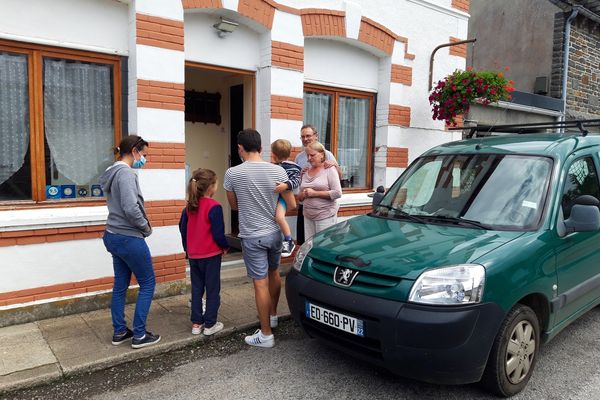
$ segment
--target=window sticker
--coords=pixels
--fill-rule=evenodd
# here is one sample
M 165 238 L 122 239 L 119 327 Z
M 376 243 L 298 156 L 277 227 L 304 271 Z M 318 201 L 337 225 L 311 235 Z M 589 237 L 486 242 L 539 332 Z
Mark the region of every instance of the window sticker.
M 77 197 L 80 198 L 88 197 L 89 195 L 89 186 L 87 185 L 81 185 L 77 186 Z
M 76 198 L 76 186 L 74 185 L 61 185 L 61 193 L 60 197 L 64 199 L 65 198 Z
M 527 207 L 533 209 L 537 209 L 537 204 L 534 202 L 524 200 L 522 203 L 523 208 L 524 207 Z
M 47 185 L 46 188 L 46 199 L 60 199 L 61 195 L 60 186 L 54 185 Z
M 92 185 L 91 186 L 91 196 L 94 197 L 104 197 L 104 194 L 100 184 L 94 184 Z

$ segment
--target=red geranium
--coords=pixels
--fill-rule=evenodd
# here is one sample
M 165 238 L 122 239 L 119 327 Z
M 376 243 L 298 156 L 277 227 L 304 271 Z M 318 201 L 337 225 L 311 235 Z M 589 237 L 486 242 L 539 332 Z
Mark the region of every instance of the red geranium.
M 448 124 L 456 126 L 455 118 L 459 115 L 466 113 L 473 102 L 477 101 L 485 105 L 503 100 L 509 100 L 512 98 L 511 94 L 514 90 L 512 80 L 507 80 L 502 72 L 490 71 L 475 71 L 470 67 L 465 71 L 458 70 L 439 82 L 429 96 L 429 101 L 432 107 L 433 118 L 437 120 L 443 120 Z

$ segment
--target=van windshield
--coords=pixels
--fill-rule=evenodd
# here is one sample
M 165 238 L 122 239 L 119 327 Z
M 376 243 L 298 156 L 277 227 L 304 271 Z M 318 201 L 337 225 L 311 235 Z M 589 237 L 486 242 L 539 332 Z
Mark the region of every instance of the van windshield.
M 473 228 L 499 230 L 525 230 L 535 228 L 540 221 L 548 189 L 552 167 L 552 159 L 540 156 L 502 155 L 498 154 L 464 154 L 420 157 L 394 184 L 386 194 L 374 212 L 375 216 L 405 219 L 426 223 L 452 224 Z

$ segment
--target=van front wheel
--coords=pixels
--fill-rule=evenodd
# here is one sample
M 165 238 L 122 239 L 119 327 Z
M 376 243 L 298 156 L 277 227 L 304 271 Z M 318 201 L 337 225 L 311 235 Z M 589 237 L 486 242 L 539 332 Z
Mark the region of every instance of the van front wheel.
M 532 374 L 537 358 L 540 340 L 539 323 L 537 316 L 531 308 L 518 303 L 508 314 L 502 324 L 494 342 L 483 377 L 482 382 L 487 389 L 501 396 L 509 397 L 518 393 L 526 386 Z

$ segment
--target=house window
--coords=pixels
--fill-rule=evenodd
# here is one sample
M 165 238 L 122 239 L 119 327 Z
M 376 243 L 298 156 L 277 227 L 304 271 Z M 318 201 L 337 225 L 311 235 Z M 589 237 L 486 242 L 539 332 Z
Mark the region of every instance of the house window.
M 24 45 L 13 42 L 0 41 L 0 131 L 0 201 L 32 200 L 37 202 L 48 200 L 82 200 L 103 197 L 98 181 L 100 175 L 114 160 L 112 149 L 120 136 L 119 96 L 120 68 L 119 57 L 33 45 Z
M 336 157 L 342 171 L 342 184 L 343 188 L 372 189 L 372 155 L 374 94 L 323 87 L 312 85 L 306 85 L 304 93 L 304 122 L 315 126 L 319 134 L 319 139 Z

